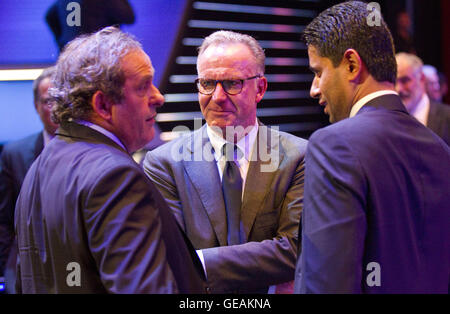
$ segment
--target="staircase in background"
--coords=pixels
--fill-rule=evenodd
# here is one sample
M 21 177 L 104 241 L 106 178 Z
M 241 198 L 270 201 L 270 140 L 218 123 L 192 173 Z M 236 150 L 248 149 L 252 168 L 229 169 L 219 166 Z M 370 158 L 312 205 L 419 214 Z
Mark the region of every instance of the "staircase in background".
M 271 126 L 278 126 L 280 130 L 302 137 L 307 138 L 317 129 L 327 125 L 328 119 L 317 101 L 309 97 L 309 89 L 314 75 L 309 71 L 306 47 L 300 40 L 300 33 L 309 22 L 316 16 L 320 9 L 319 1 L 283 1 L 253 0 L 193 1 L 189 0 L 176 42 L 161 82 L 160 89 L 165 96 L 166 101 L 164 106 L 158 110 L 157 122 L 161 130 L 161 139 L 167 141 L 179 136 L 180 132 L 173 132 L 175 127 L 180 126 L 194 130 L 194 119 L 202 119 L 198 102 L 198 98 L 194 81 L 197 77 L 196 69 L 197 49 L 203 38 L 217 30 L 230 30 L 251 35 L 259 41 L 266 54 L 266 76 L 269 82 L 268 89 L 263 99 L 258 105 L 257 117 L 265 124 Z M 197 128 L 200 120 L 196 121 Z

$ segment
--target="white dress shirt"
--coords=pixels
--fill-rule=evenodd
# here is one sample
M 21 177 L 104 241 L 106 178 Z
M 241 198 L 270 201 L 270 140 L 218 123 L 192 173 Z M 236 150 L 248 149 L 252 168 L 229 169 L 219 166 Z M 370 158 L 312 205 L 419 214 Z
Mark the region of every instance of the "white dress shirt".
M 255 124 L 252 128 L 248 134 L 247 134 L 236 143 L 237 146 L 242 153 L 241 156 L 236 162 L 239 168 L 242 180 L 242 196 L 243 196 L 245 187 L 246 177 L 248 172 L 249 166 L 249 162 L 252 155 L 257 134 L 258 130 L 258 124 L 256 121 Z M 228 142 L 220 135 L 214 129 L 207 126 L 207 134 L 214 150 L 214 155 L 218 169 L 220 179 L 222 180 L 223 173 L 225 166 L 226 162 L 226 158 L 222 153 L 222 149 L 223 145 Z
M 409 112 L 412 116 L 413 116 L 420 122 L 424 125 L 427 126 L 428 117 L 430 108 L 430 100 L 426 93 L 424 93 L 421 99 L 415 108 Z

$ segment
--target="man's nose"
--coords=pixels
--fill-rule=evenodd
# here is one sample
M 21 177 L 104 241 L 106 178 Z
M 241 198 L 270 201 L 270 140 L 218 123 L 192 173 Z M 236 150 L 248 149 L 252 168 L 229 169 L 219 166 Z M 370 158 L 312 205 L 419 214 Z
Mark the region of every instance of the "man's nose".
M 156 107 L 161 107 L 164 103 L 165 99 L 163 95 L 160 93 L 159 89 L 154 86 L 153 85 L 154 91 L 152 94 L 152 97 L 150 97 L 149 102 L 150 105 Z
M 311 85 L 310 92 L 310 96 L 313 98 L 319 98 L 320 96 L 320 90 L 318 85 L 318 81 L 316 77 L 315 77 Z
M 223 88 L 222 83 L 218 82 L 212 95 L 214 102 L 218 103 L 227 99 L 227 95 L 224 89 Z

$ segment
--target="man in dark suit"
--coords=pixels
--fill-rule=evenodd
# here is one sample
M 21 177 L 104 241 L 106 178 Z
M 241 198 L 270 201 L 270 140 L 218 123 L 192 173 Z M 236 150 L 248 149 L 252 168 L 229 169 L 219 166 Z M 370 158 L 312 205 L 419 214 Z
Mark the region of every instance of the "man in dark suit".
M 197 67 L 199 76 L 198 83 L 200 108 L 208 124 L 188 135 L 180 138 L 147 153 L 143 168 L 159 189 L 195 247 L 202 257 L 209 285 L 213 293 L 267 293 L 269 286 L 293 281 L 298 237 L 298 225 L 302 207 L 303 185 L 303 159 L 306 148 L 306 140 L 267 127 L 259 123 L 256 117 L 257 103 L 261 101 L 267 88 L 267 81 L 264 75 L 264 53 L 257 41 L 250 36 L 221 30 L 208 36 L 200 47 Z M 223 151 L 224 147 L 234 147 L 235 151 Z M 278 287 L 288 288 L 287 284 Z M 233 198 L 230 191 L 236 193 Z
M 23 181 L 30 166 L 53 136 L 57 126 L 50 118 L 51 110 L 48 102 L 49 98 L 48 90 L 51 85 L 51 77 L 55 69 L 51 67 L 44 70 L 38 78 L 33 83 L 33 92 L 35 108 L 44 127 L 43 131 L 31 135 L 19 140 L 6 144 L 3 152 L 0 156 L 0 277 L 4 275 L 8 280 L 6 288 L 8 292 L 14 292 L 14 287 L 16 253 L 16 248 L 13 244 L 14 236 L 14 210 L 17 198 Z
M 54 101 L 53 118 L 60 123 L 56 136 L 44 149 L 27 173 L 17 202 L 15 219 L 19 256 L 17 288 L 20 293 L 201 293 L 205 291 L 204 278 L 200 261 L 179 227 L 161 196 L 138 165 L 129 156 L 152 139 L 157 107 L 163 104 L 164 99 L 152 82 L 154 71 L 149 58 L 135 39 L 112 26 L 91 35 L 78 38 L 68 44 L 57 62 L 53 88 L 50 93 Z
M 450 216 L 449 193 L 450 151 L 447 145 L 434 133 L 408 114 L 394 88 L 396 76 L 396 63 L 391 35 L 379 11 L 372 11 L 371 6 L 360 1 L 350 1 L 334 6 L 324 11 L 306 27 L 303 36 L 307 44 L 310 67 L 315 74 L 310 91 L 312 97 L 317 98 L 333 124 L 317 131 L 311 136 L 306 156 L 305 197 L 301 228 L 301 252 L 296 271 L 295 291 L 299 293 L 448 293 L 450 259 L 448 223 Z
M 409 113 L 423 124 L 431 129 L 445 141 L 450 146 L 450 106 L 431 100 L 426 89 L 426 78 L 423 69 L 423 63 L 421 59 L 415 55 L 404 53 L 400 53 L 396 55 L 397 67 L 397 79 L 395 87 L 405 106 Z

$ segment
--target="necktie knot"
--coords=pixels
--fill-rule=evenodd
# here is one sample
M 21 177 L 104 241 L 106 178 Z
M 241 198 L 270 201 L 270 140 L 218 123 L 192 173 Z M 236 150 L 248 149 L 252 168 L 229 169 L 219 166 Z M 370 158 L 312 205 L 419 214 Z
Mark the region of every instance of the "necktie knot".
M 222 154 L 225 158 L 226 161 L 236 161 L 242 158 L 242 153 L 238 146 L 234 144 L 229 143 L 225 143 L 222 147 Z

